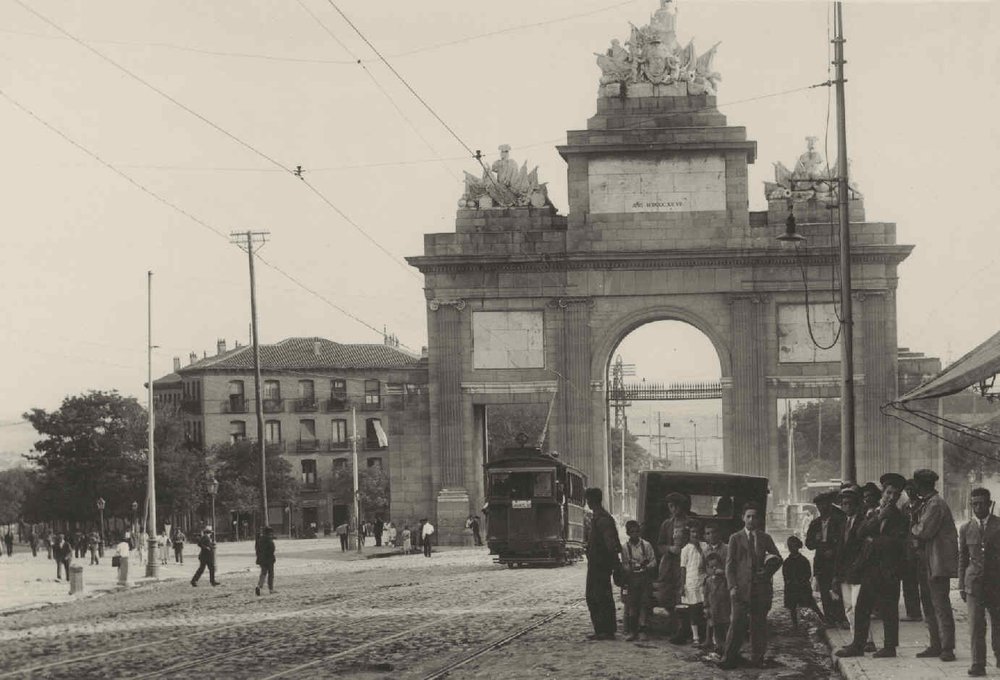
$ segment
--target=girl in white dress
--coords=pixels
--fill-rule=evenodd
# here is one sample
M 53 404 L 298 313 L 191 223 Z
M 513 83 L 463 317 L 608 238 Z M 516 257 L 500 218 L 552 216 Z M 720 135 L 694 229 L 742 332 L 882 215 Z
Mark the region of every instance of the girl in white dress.
M 704 616 L 704 585 L 706 573 L 704 563 L 704 552 L 707 546 L 701 540 L 703 530 L 700 523 L 692 522 L 688 524 L 689 532 L 689 542 L 682 550 L 680 560 L 683 587 L 681 603 L 687 606 L 687 619 L 696 646 L 701 646 L 705 640 L 706 632 L 706 624 Z

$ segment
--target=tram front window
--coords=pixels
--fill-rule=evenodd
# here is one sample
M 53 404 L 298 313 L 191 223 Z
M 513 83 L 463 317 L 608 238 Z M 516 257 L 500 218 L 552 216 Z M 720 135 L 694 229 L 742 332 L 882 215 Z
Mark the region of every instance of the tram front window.
M 552 497 L 554 492 L 553 488 L 554 476 L 553 471 L 520 471 L 516 472 L 495 472 L 490 474 L 490 495 L 495 498 L 505 498 L 513 500 L 526 500 L 543 497 Z

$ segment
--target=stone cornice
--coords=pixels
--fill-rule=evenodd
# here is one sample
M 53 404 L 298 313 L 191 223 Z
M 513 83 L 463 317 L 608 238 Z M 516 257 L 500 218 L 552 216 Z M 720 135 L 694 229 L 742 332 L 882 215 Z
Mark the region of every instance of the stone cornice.
M 558 384 L 556 380 L 550 381 L 499 382 L 461 382 L 461 390 L 466 394 L 499 394 L 504 395 L 521 394 L 554 393 L 558 392 Z
M 446 273 L 466 271 L 569 271 L 602 269 L 606 270 L 621 269 L 630 270 L 684 268 L 736 268 L 741 267 L 819 265 L 839 262 L 836 248 L 816 248 L 807 253 L 798 255 L 793 251 L 774 249 L 733 249 L 580 252 L 548 255 L 544 258 L 521 255 L 439 255 L 406 257 L 407 262 L 424 273 Z M 886 264 L 897 265 L 908 257 L 914 246 L 909 245 L 854 246 L 851 258 L 852 264 Z
M 734 150 L 739 150 L 746 153 L 748 163 L 754 163 L 756 156 L 756 141 L 739 141 L 708 140 L 695 142 L 661 141 L 639 141 L 631 143 L 593 143 L 560 145 L 555 148 L 565 161 L 570 155 L 615 155 L 669 151 L 686 153 L 694 151 L 711 152 L 720 152 Z M 639 136 L 643 133 L 657 132 L 655 128 L 629 130 L 614 129 L 590 132 L 595 135 Z M 708 128 L 712 130 L 725 130 L 728 128 Z
M 428 301 L 428 308 L 432 311 L 437 311 L 442 306 L 453 306 L 458 311 L 462 311 L 466 306 L 466 301 L 463 299 L 442 299 L 434 298 Z

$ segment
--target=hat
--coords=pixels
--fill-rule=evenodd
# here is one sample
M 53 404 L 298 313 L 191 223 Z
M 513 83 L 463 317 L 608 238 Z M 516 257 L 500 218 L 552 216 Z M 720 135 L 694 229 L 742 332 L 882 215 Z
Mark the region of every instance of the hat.
M 882 492 L 878 485 L 873 482 L 867 482 L 861 489 L 862 494 L 868 493 L 872 493 L 881 496 Z
M 913 474 L 914 479 L 917 483 L 934 484 L 938 481 L 939 477 L 935 471 L 928 469 L 918 469 Z
M 667 494 L 665 498 L 666 502 L 684 506 L 688 505 L 689 501 L 688 497 L 678 492 L 674 491 Z
M 892 486 L 897 489 L 902 490 L 906 483 L 906 479 L 901 474 L 891 472 L 883 474 L 879 479 L 879 482 L 883 487 Z
M 860 493 L 860 489 L 856 486 L 851 485 L 841 489 L 839 493 L 839 497 L 842 498 L 848 497 L 852 498 L 857 499 Z
M 211 525 L 207 525 L 209 526 L 204 527 L 203 531 L 206 532 L 213 532 L 213 528 Z
M 837 493 L 833 491 L 826 491 L 820 493 L 813 497 L 812 502 L 817 505 L 821 503 L 830 503 L 834 502 L 837 496 Z

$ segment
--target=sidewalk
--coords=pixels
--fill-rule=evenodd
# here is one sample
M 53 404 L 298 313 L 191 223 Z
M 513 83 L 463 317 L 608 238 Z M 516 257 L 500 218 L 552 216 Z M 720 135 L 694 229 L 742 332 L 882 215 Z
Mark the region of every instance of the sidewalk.
M 897 650 L 898 657 L 887 659 L 873 659 L 870 653 L 863 657 L 841 659 L 834 656 L 834 663 L 846 680 L 939 680 L 945 678 L 968 678 L 967 671 L 971 665 L 970 642 L 968 629 L 966 604 L 960 598 L 957 590 L 952 590 L 951 596 L 956 626 L 956 661 L 947 663 L 936 659 L 917 659 L 914 655 L 927 647 L 929 639 L 926 624 L 922 622 L 900 622 L 900 645 Z M 850 642 L 849 631 L 835 628 L 825 630 L 833 652 Z M 987 677 L 1000 677 L 1000 669 L 995 668 L 995 660 L 987 638 Z M 876 645 L 881 647 L 883 639 L 882 621 L 872 621 L 872 628 Z
M 61 581 L 56 579 L 56 563 L 46 557 L 46 550 L 40 549 L 37 557 L 32 557 L 30 550 L 26 545 L 16 545 L 14 555 L 0 557 L 0 614 L 92 597 L 117 590 L 117 568 L 111 567 L 111 551 L 106 551 L 99 565 L 90 566 L 90 557 L 74 558 L 70 564 L 84 566 L 84 593 L 69 596 L 69 581 L 64 577 Z M 279 565 L 283 573 L 315 568 L 323 563 L 362 560 L 394 550 L 367 545 L 361 553 L 353 550 L 341 553 L 338 540 L 328 538 L 284 540 L 277 540 Z M 183 564 L 175 564 L 172 551 L 167 565 L 159 565 L 159 579 L 145 578 L 146 565 L 138 563 L 134 552 L 131 561 L 132 587 L 139 587 L 160 581 L 190 579 L 198 566 L 198 547 L 190 542 L 185 548 Z M 220 581 L 228 574 L 257 573 L 253 541 L 218 543 L 216 560 Z M 207 572 L 202 579 L 207 583 Z

